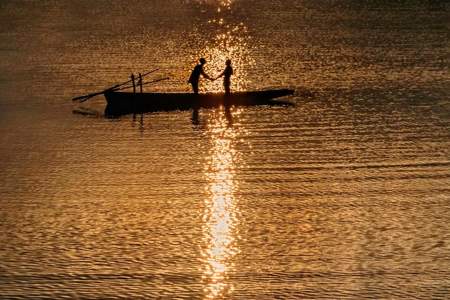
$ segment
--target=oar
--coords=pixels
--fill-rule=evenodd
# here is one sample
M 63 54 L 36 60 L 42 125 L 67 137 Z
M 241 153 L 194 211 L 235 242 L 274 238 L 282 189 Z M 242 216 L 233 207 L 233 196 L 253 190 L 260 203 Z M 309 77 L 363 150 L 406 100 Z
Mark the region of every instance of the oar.
M 154 83 L 161 81 L 171 79 L 168 77 L 164 77 L 166 78 L 162 78 L 158 79 L 148 82 L 142 84 L 142 86 Z M 131 85 L 129 86 L 114 89 L 111 91 L 120 91 L 126 89 L 134 87 Z
M 104 94 L 104 93 L 109 91 L 114 90 L 122 86 L 131 82 L 133 80 L 129 80 L 127 81 L 113 86 L 100 92 L 97 92 L 81 96 L 76 97 L 71 100 L 74 101 L 80 100 L 80 102 L 83 102 L 89 99 L 98 95 Z M 142 77 L 146 76 L 150 74 L 159 70 L 159 68 L 155 69 L 143 74 Z
M 106 92 L 110 90 L 113 90 L 117 88 L 119 86 L 117 85 L 108 89 L 106 89 L 100 92 L 97 92 L 81 96 L 76 97 L 71 100 L 74 101 L 80 100 L 80 102 L 83 102 L 89 99 L 98 95 L 104 94 Z

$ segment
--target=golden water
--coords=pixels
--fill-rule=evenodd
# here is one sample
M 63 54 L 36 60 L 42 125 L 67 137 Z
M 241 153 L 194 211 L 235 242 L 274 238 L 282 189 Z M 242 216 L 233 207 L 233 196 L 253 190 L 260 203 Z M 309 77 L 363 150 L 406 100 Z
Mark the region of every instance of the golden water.
M 0 10 L 0 298 L 33 299 L 81 298 L 288 299 L 447 299 L 450 288 L 450 232 L 450 163 L 448 45 L 448 5 L 438 1 L 390 3 L 382 1 L 200 1 L 102 1 L 2 1 Z M 200 110 L 198 122 L 192 122 L 192 112 L 169 112 L 109 119 L 103 118 L 104 101 L 101 96 L 83 105 L 99 115 L 71 114 L 79 106 L 70 102 L 71 97 L 98 90 L 126 80 L 129 74 L 159 68 L 152 78 L 168 76 L 172 79 L 145 88 L 149 91 L 189 91 L 187 77 L 200 56 L 207 58 L 206 73 L 217 77 L 229 57 L 234 64 L 233 90 L 290 87 L 298 92 L 290 99 L 296 107 L 264 107 Z M 222 81 L 202 81 L 201 91 L 221 91 Z

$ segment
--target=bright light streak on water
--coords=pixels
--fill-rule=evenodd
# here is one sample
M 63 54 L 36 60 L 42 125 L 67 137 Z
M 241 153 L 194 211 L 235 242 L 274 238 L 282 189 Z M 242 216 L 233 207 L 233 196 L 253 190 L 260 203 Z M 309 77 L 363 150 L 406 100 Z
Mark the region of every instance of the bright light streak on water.
M 234 73 L 232 77 L 231 91 L 240 91 L 248 89 L 248 70 L 252 68 L 255 62 L 253 56 L 250 45 L 251 41 L 251 37 L 248 33 L 248 27 L 242 22 L 237 22 L 229 18 L 231 12 L 227 10 L 223 11 L 219 11 L 215 16 L 207 21 L 211 31 L 216 33 L 211 41 L 204 47 L 197 56 L 206 58 L 208 62 L 205 67 L 208 75 L 214 78 L 220 74 L 224 69 L 226 60 L 231 58 Z M 202 80 L 201 85 L 202 89 L 206 91 L 223 92 L 223 78 L 213 81 Z M 218 3 L 219 7 L 224 6 L 231 9 L 231 1 Z M 194 56 L 192 59 L 195 60 Z
M 207 190 L 209 197 L 205 199 L 205 211 L 203 216 L 204 226 L 204 242 L 206 246 L 203 254 L 205 262 L 205 268 L 204 279 L 206 283 L 205 288 L 206 297 L 212 299 L 225 296 L 233 291 L 233 286 L 229 282 L 227 277 L 228 273 L 233 266 L 233 256 L 239 252 L 237 238 L 239 225 L 238 212 L 239 209 L 237 200 L 234 196 L 234 192 L 238 188 L 234 178 L 235 169 L 237 164 L 238 154 L 234 148 L 237 137 L 236 130 L 232 127 L 228 126 L 229 122 L 224 111 L 217 111 L 211 118 L 206 133 L 210 139 L 211 144 L 211 148 L 205 168 L 205 175 L 209 183 Z

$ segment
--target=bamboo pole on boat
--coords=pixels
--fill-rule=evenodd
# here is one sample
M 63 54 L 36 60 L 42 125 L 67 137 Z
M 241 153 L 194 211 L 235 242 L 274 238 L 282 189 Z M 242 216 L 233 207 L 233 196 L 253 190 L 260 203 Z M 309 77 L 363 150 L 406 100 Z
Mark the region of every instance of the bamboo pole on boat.
M 132 73 L 130 77 L 131 77 L 132 86 L 133 90 L 133 93 L 131 98 L 131 102 L 133 109 L 133 122 L 136 118 L 136 105 L 135 98 L 136 90 L 135 77 L 133 73 Z
M 131 74 L 131 79 L 133 90 L 134 95 L 136 92 L 136 87 L 135 78 L 134 74 Z
M 143 85 L 142 76 L 140 72 L 139 74 L 139 84 L 140 92 L 142 95 L 143 91 Z M 141 112 L 140 119 L 140 129 L 143 130 L 143 122 L 144 114 L 145 113 Z
M 143 86 L 154 83 L 161 81 L 170 79 L 169 77 L 166 77 L 162 78 L 150 81 L 142 84 L 142 86 Z M 131 85 L 129 86 L 127 86 L 119 88 L 113 90 L 114 92 L 123 90 L 128 89 L 134 87 Z
M 105 93 L 109 91 L 113 91 L 118 89 L 131 82 L 131 80 L 128 80 L 124 82 L 113 86 L 102 91 L 98 92 L 92 93 L 85 95 L 72 98 L 72 101 L 78 101 L 83 102 L 91 98 Z M 157 68 L 143 74 L 142 77 L 144 77 L 159 70 L 159 68 Z

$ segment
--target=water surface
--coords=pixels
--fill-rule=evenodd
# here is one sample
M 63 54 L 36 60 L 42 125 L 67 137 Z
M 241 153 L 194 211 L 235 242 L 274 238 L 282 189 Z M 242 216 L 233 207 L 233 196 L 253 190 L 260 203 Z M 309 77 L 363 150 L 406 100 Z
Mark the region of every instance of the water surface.
M 211 1 L 120 1 L 1 1 L 0 11 L 0 297 L 20 299 L 92 298 L 301 299 L 364 299 L 447 298 L 450 290 L 450 233 L 450 169 L 448 28 L 449 6 L 443 1 L 257 1 L 247 0 Z M 129 74 L 159 68 L 152 78 L 168 76 L 172 79 L 147 87 L 147 91 L 189 91 L 186 78 L 200 56 L 207 58 L 207 74 L 218 75 L 227 57 L 234 60 L 233 90 L 287 87 L 295 88 L 294 107 L 266 107 L 201 110 L 197 125 L 189 111 L 148 114 L 141 117 L 103 118 L 104 98 L 98 97 L 82 105 L 98 113 L 86 116 L 71 113 L 80 106 L 71 102 L 71 97 L 99 90 L 126 80 Z M 222 82 L 204 82 L 202 91 L 221 90 Z

